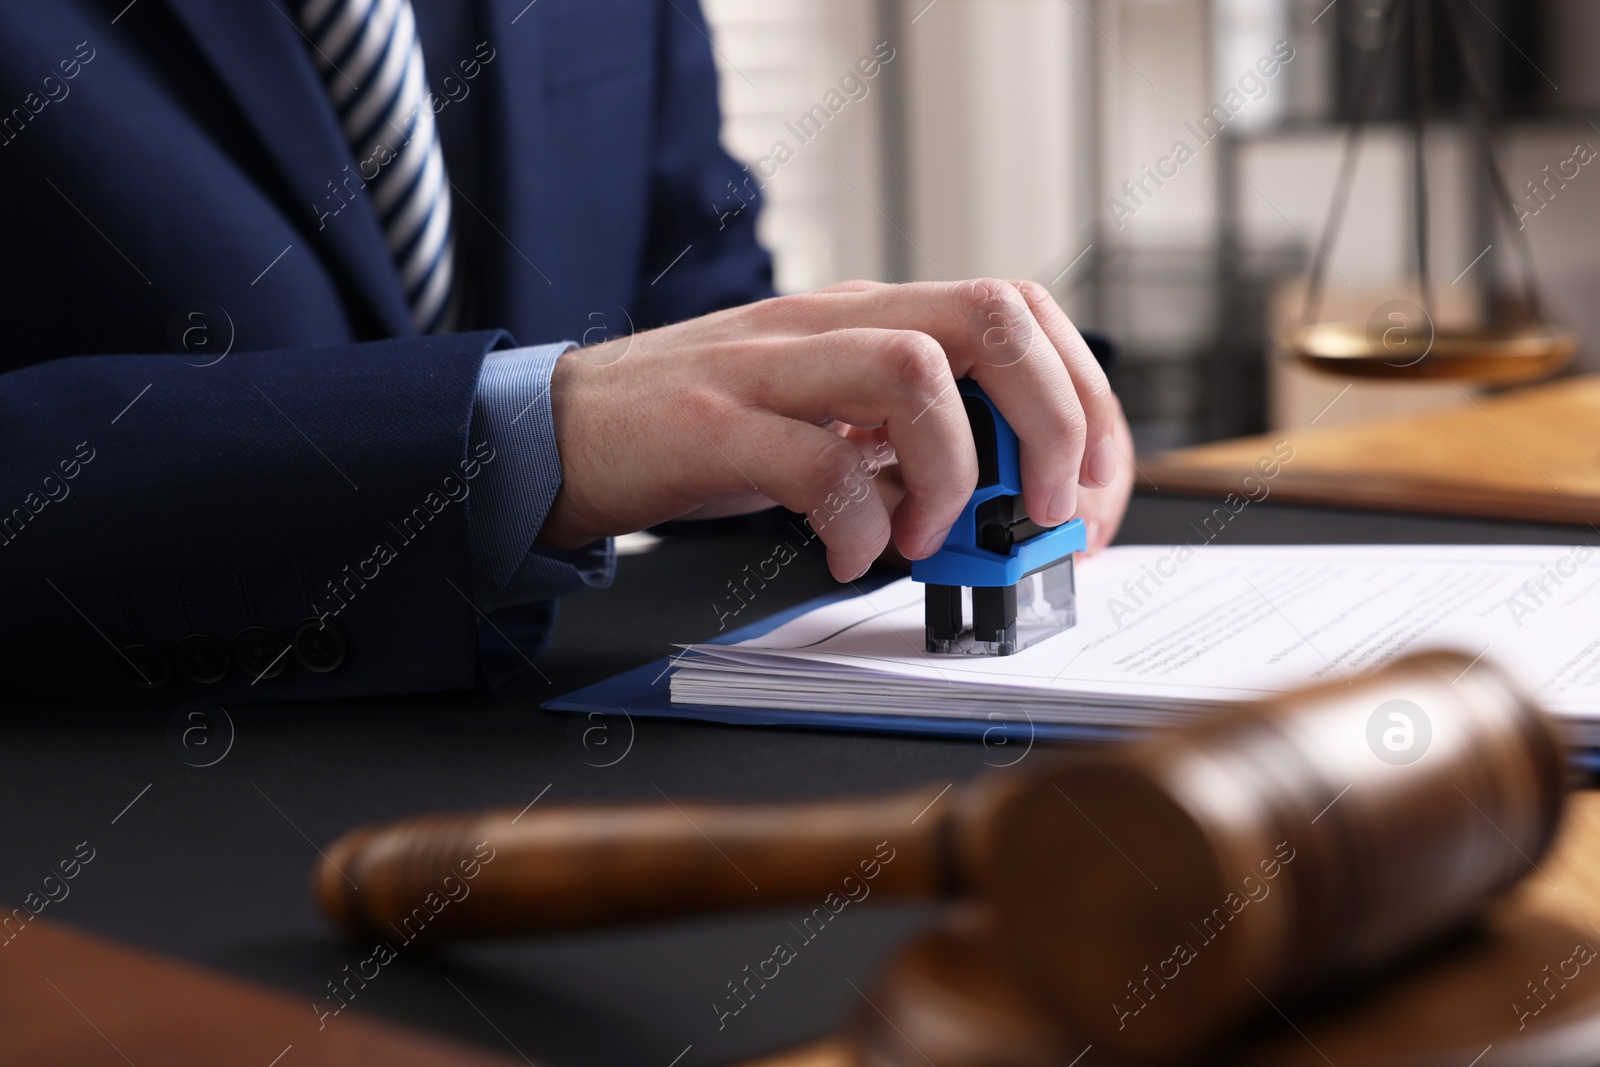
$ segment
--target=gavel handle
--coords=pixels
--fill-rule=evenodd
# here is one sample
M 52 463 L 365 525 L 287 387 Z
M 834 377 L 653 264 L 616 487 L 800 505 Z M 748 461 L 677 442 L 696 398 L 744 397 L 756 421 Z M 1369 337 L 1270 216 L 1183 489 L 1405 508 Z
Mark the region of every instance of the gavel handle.
M 960 793 L 939 800 L 936 787 L 880 798 L 815 803 L 723 805 L 699 803 L 555 806 L 409 818 L 386 826 L 357 828 L 330 845 L 313 875 L 313 893 L 326 916 L 352 935 L 407 940 L 519 935 L 704 912 L 798 902 L 835 911 L 866 896 L 931 897 L 958 891 L 966 880 L 949 831 Z

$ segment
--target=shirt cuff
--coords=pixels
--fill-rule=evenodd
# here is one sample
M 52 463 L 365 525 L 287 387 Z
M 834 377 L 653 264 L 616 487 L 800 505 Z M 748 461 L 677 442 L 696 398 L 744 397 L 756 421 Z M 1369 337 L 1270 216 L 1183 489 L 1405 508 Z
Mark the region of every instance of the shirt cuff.
M 580 590 L 610 585 L 615 570 L 614 546 L 609 538 L 575 549 L 548 549 L 534 544 L 563 480 L 550 397 L 551 378 L 557 358 L 575 346 L 571 341 L 492 353 L 484 359 L 477 384 L 470 435 L 472 442 L 486 444 L 492 460 L 484 464 L 467 516 L 476 605 L 486 611 L 547 600 Z

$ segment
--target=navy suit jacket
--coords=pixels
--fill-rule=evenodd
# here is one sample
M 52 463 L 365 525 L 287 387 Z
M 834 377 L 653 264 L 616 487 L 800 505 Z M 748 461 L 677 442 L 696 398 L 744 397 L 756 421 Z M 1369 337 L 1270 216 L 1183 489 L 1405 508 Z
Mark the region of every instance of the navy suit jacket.
M 745 173 L 719 148 L 716 77 L 704 23 L 695 0 L 497 0 L 417 6 L 459 220 L 459 256 L 476 292 L 475 333 L 417 337 L 374 213 L 355 195 L 357 166 L 286 2 L 227 0 L 58 0 L 0 8 L 0 203 L 4 203 L 0 423 L 0 666 L 9 699 L 286 700 L 469 688 L 480 676 L 480 655 L 504 632 L 532 657 L 549 628 L 549 605 L 497 613 L 492 628 L 473 608 L 465 504 L 446 503 L 420 533 L 394 525 L 472 469 L 469 423 L 480 360 L 496 348 L 626 332 L 770 295 L 770 259 L 753 237 L 754 210 L 722 217 Z M 332 582 L 347 597 L 332 634 L 306 622 Z M 286 650 L 265 679 L 245 668 L 273 649 Z

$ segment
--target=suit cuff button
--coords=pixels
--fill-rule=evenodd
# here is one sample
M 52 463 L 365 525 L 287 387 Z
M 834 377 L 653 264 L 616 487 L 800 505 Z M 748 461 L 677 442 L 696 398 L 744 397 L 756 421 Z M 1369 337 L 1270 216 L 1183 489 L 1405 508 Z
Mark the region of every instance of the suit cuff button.
M 240 631 L 234 642 L 234 659 L 241 672 L 249 678 L 251 684 L 264 680 L 279 677 L 287 667 L 289 660 L 289 646 L 277 632 L 267 627 L 253 626 Z
M 295 628 L 293 642 L 296 659 L 305 669 L 317 673 L 328 673 L 340 668 L 346 656 L 346 642 L 340 630 L 331 622 L 314 617 L 303 620 Z
M 230 659 L 227 647 L 221 640 L 208 634 L 197 633 L 186 636 L 177 643 L 173 653 L 179 673 L 189 681 L 200 684 L 213 684 L 222 680 L 229 673 Z

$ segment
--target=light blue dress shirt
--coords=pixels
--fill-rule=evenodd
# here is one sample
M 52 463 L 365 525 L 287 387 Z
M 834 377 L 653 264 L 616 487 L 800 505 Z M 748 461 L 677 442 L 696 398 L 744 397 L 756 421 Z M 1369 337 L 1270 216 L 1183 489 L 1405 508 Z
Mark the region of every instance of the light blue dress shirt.
M 494 451 L 494 461 L 484 466 L 474 486 L 468 513 L 468 529 L 476 604 L 483 612 L 552 599 L 583 589 L 609 586 L 615 571 L 614 546 L 609 537 L 569 551 L 534 545 L 562 483 L 562 466 L 557 446 L 550 393 L 551 376 L 557 359 L 576 344 L 561 342 L 492 353 L 484 360 L 477 385 L 470 435 L 473 445 L 485 440 Z

